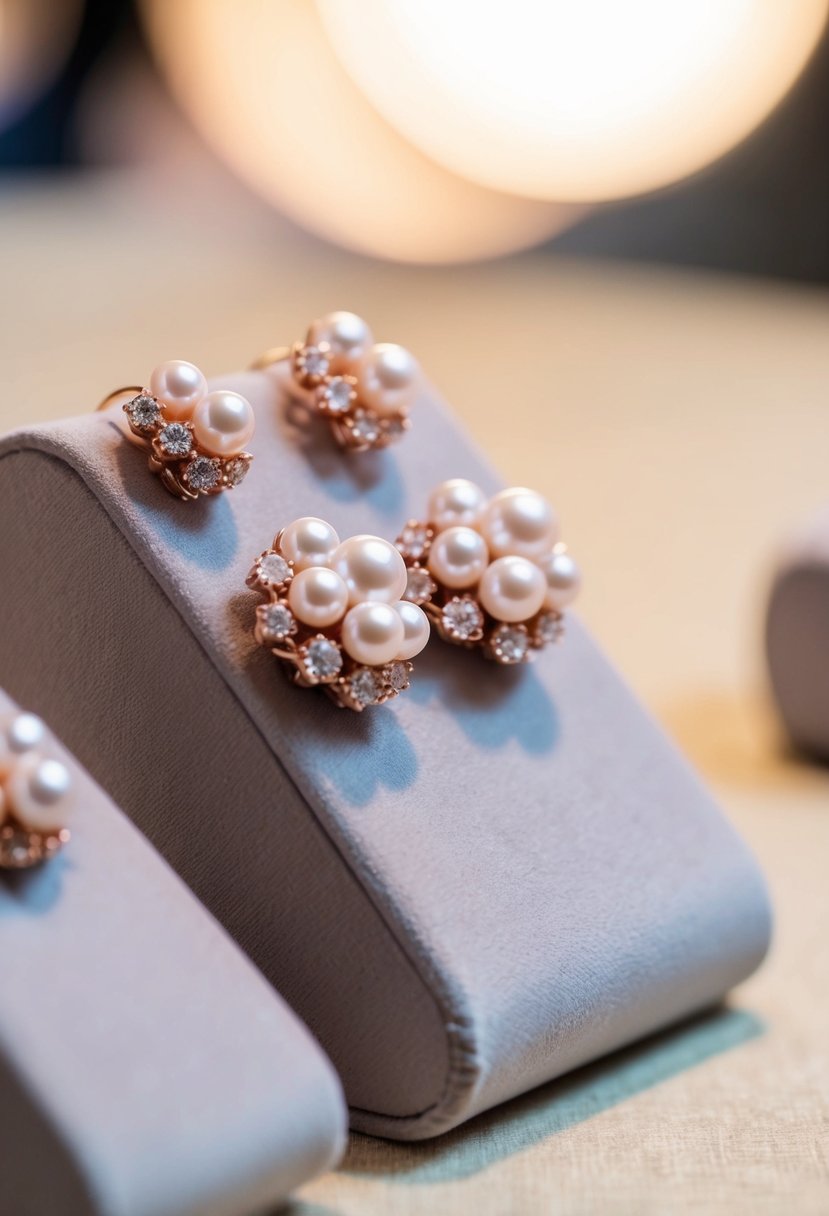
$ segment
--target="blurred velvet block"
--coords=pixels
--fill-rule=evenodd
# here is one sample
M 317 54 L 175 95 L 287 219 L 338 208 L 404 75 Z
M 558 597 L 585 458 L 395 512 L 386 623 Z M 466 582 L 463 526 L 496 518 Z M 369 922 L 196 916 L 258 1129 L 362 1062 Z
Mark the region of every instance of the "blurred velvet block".
M 797 748 L 829 761 L 829 510 L 828 506 L 820 512 L 797 534 L 790 539 L 773 581 L 766 620 L 766 646 L 772 689 L 787 731 Z
M 70 844 L 55 858 L 34 871 L 0 873 L 0 1215 L 9 1216 L 242 1216 L 283 1199 L 293 1188 L 334 1163 L 345 1139 L 345 1108 L 335 1073 L 307 1031 L 112 802 L 58 745 L 49 745 L 73 770 L 76 788 Z M 0 691 L 0 717 L 17 707 Z
M 251 635 L 256 598 L 243 585 L 251 562 L 284 523 L 302 514 L 322 515 L 344 536 L 367 531 L 393 538 L 406 519 L 421 514 L 432 485 L 450 476 L 470 477 L 492 493 L 499 483 L 443 405 L 425 390 L 414 407 L 412 432 L 394 449 L 349 459 L 331 446 L 326 427 L 294 432 L 279 371 L 231 375 L 213 383 L 245 393 L 258 410 L 253 469 L 244 485 L 217 498 L 186 505 L 168 496 L 110 417 L 93 414 L 10 436 L 0 447 L 0 546 L 5 622 L 0 637 L 0 677 L 27 705 L 40 709 L 312 1029 L 340 1071 L 356 1128 L 393 1138 L 416 1139 L 439 1133 L 496 1104 L 716 1002 L 759 964 L 767 947 L 770 920 L 765 886 L 753 859 L 682 759 L 643 711 L 576 619 L 562 645 L 519 671 L 435 640 L 417 660 L 412 689 L 393 703 L 358 714 L 336 708 L 321 692 L 296 689 Z

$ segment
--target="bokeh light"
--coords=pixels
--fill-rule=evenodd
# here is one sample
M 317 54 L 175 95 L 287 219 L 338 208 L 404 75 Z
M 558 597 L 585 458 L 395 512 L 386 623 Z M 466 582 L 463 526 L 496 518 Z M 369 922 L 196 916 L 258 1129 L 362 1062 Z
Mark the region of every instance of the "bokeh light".
M 441 165 L 481 185 L 541 199 L 605 200 L 652 190 L 692 173 L 731 148 L 765 117 L 799 75 L 826 22 L 827 0 L 686 0 L 669 4 L 662 0 L 488 0 L 360 0 L 358 21 L 354 0 L 318 0 L 332 46 L 352 76 L 383 116 L 417 147 Z
M 341 244 L 367 253 L 403 261 L 426 262 L 460 261 L 498 254 L 535 243 L 555 233 L 582 213 L 580 208 L 517 198 L 468 182 L 438 166 L 404 140 L 376 112 L 344 71 L 326 38 L 316 6 L 309 0 L 290 0 L 246 6 L 232 0 L 145 0 L 143 11 L 152 46 L 175 95 L 205 139 L 242 178 L 299 224 Z

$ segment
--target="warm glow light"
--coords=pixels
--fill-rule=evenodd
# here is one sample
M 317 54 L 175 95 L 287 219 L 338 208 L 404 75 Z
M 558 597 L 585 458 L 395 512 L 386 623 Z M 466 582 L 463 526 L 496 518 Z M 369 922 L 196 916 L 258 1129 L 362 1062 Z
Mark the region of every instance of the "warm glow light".
M 706 165 L 747 135 L 770 111 L 796 79 L 825 26 L 828 0 L 318 0 L 333 49 L 381 114 L 408 140 L 437 163 L 483 186 L 540 199 L 603 200 L 646 191 L 670 183 Z
M 538 242 L 571 222 L 581 209 L 509 196 L 471 183 L 439 167 L 399 136 L 377 113 L 352 82 L 332 51 L 312 0 L 282 0 L 246 5 L 233 0 L 145 0 L 143 11 L 152 45 L 176 96 L 206 140 L 252 186 L 300 224 L 339 243 L 365 252 L 405 261 L 434 262 L 472 259 L 497 254 Z
M 15 0 L 0 0 L 0 130 L 12 124 L 46 87 L 60 69 L 70 49 L 80 21 L 81 9 L 80 0 Z

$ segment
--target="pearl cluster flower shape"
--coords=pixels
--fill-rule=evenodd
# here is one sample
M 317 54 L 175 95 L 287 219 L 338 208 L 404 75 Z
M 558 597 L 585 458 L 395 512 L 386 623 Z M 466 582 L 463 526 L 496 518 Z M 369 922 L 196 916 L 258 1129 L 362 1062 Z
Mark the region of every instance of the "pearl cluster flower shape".
M 0 721 L 0 869 L 27 869 L 52 857 L 70 840 L 66 823 L 71 813 L 72 777 L 67 767 L 49 754 L 46 728 L 40 718 L 30 713 L 17 713 Z
M 255 638 L 286 664 L 294 682 L 303 687 L 323 686 L 339 705 L 357 711 L 387 701 L 410 686 L 411 661 L 429 641 L 429 619 L 420 607 L 403 599 L 407 578 L 406 567 L 397 549 L 388 542 L 372 535 L 357 535 L 342 542 L 330 524 L 316 517 L 302 517 L 278 532 L 272 547 L 256 558 L 246 583 L 266 598 L 256 609 Z
M 413 355 L 401 346 L 389 343 L 375 344 L 367 323 L 353 313 L 340 311 L 329 314 L 311 324 L 304 342 L 294 343 L 290 355 L 293 380 L 308 404 L 329 422 L 334 438 L 342 447 L 355 451 L 383 448 L 401 437 L 409 425 L 409 409 L 417 393 L 420 377 L 419 365 Z
M 444 640 L 469 647 L 480 647 L 486 656 L 508 666 L 528 661 L 544 646 L 563 636 L 563 613 L 578 593 L 581 581 L 578 567 L 560 539 L 557 513 L 541 495 L 522 487 L 509 488 L 488 499 L 480 487 L 465 479 L 454 479 L 438 485 L 429 497 L 427 520 L 409 522 L 395 542 L 408 570 L 405 598 L 422 607 Z
M 252 406 L 242 395 L 228 390 L 209 391 L 205 377 L 197 367 L 187 361 L 175 360 L 160 364 L 152 373 L 149 386 L 123 405 L 133 436 L 149 450 L 149 466 L 170 492 L 188 502 L 202 495 L 213 495 L 241 484 L 248 472 L 253 457 L 245 449 L 255 430 L 255 418 Z

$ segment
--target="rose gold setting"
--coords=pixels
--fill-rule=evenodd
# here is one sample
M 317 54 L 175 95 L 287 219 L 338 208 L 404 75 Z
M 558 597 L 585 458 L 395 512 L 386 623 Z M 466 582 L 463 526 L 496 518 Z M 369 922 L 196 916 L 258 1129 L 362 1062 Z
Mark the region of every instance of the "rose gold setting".
M 278 347 L 268 350 L 251 365 L 254 370 L 262 370 L 279 363 L 288 363 L 295 399 L 310 412 L 326 421 L 335 440 L 340 447 L 354 453 L 382 449 L 401 438 L 410 427 L 407 390 L 405 405 L 384 404 L 382 409 L 366 399 L 367 366 L 374 351 L 380 351 L 382 347 L 372 346 L 353 355 L 336 348 L 332 343 L 316 335 L 333 319 L 350 314 L 332 314 L 311 324 L 304 341 L 298 341 L 289 347 Z M 401 390 L 390 390 L 399 397 Z M 381 392 L 376 395 L 378 401 L 383 397 Z M 358 317 L 353 321 L 365 325 Z
M 238 449 L 219 455 L 199 442 L 192 417 L 194 411 L 201 403 L 197 393 L 185 413 L 180 406 L 175 409 L 150 388 L 133 385 L 113 391 L 97 406 L 98 410 L 104 410 L 117 400 L 128 397 L 121 405 L 128 424 L 130 440 L 147 452 L 149 470 L 158 476 L 164 488 L 182 501 L 193 501 L 202 496 L 212 496 L 240 485 L 248 473 L 253 457 L 239 445 Z M 207 384 L 202 380 L 201 400 L 207 397 Z M 250 405 L 231 393 L 236 400 L 241 400 L 250 412 Z
M 66 828 L 54 833 L 45 834 L 29 831 L 17 824 L 11 816 L 0 830 L 0 869 L 11 870 L 22 870 L 29 869 L 53 858 L 70 841 L 70 832 Z
M 286 529 L 282 529 L 276 536 L 271 547 L 256 558 L 246 580 L 246 585 L 264 598 L 255 611 L 254 636 L 258 644 L 269 650 L 284 666 L 292 682 L 302 688 L 321 687 L 338 706 L 359 712 L 371 706 L 384 704 L 408 688 L 413 665 L 408 659 L 398 657 L 388 662 L 376 665 L 360 662 L 349 654 L 343 641 L 343 625 L 348 609 L 344 608 L 341 616 L 335 623 L 322 628 L 307 624 L 296 613 L 289 602 L 290 588 L 298 573 L 294 562 L 285 555 L 282 542 Z M 313 565 L 314 570 L 324 564 L 320 562 Z M 302 570 L 310 569 L 306 562 Z
M 440 533 L 454 527 L 472 530 L 484 539 L 486 529 L 482 519 L 460 518 L 456 521 L 444 518 L 440 525 L 433 520 L 410 519 L 394 542 L 407 567 L 408 580 L 404 598 L 420 606 L 428 617 L 432 626 L 445 641 L 471 649 L 478 649 L 489 659 L 506 666 L 513 666 L 532 661 L 541 650 L 562 640 L 565 630 L 564 605 L 551 602 L 556 596 L 564 602 L 575 596 L 575 589 L 548 591 L 541 607 L 523 618 L 506 620 L 500 618 L 483 605 L 479 590 L 482 576 L 474 577 L 467 586 L 451 586 L 442 580 L 432 559 L 433 546 Z M 524 557 L 525 561 L 537 566 L 567 557 L 571 564 L 566 544 L 556 541 L 535 560 Z M 485 561 L 491 565 L 497 557 L 508 556 L 502 551 L 494 552 L 487 546 Z M 481 517 L 485 516 L 488 506 L 482 492 L 471 483 L 463 483 L 482 497 Z
M 65 765 L 52 759 L 42 747 L 45 736 L 45 729 L 39 719 L 30 714 L 17 713 L 0 726 L 0 870 L 18 871 L 30 869 L 55 857 L 70 840 L 69 829 L 53 820 L 67 815 L 71 779 Z M 47 765 L 58 770 L 66 784 L 65 791 L 52 789 L 47 800 L 50 822 L 47 826 L 31 823 L 31 791 L 29 795 L 30 805 L 19 805 L 21 776 L 29 776 L 20 772 L 23 764 Z M 16 727 L 25 726 L 30 729 L 35 728 L 38 738 L 15 738 Z M 37 767 L 31 775 L 37 777 Z

